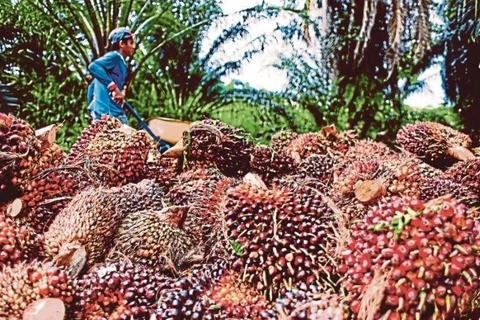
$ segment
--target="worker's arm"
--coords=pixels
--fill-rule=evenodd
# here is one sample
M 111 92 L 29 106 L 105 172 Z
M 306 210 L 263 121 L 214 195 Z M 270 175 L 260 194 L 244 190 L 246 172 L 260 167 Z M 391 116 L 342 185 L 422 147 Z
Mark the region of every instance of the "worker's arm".
M 117 86 L 113 79 L 109 74 L 109 71 L 113 70 L 116 65 L 123 62 L 121 59 L 120 55 L 114 52 L 109 52 L 91 63 L 88 68 L 91 74 L 99 81 L 108 88 L 109 91 L 117 93 L 117 91 L 121 94 L 120 90 Z

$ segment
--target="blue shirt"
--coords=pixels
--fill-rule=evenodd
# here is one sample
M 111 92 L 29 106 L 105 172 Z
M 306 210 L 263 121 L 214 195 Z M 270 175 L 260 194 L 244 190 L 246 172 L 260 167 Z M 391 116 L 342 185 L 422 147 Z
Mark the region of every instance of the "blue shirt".
M 109 91 L 107 87 L 110 83 L 114 82 L 120 90 L 124 87 L 127 74 L 127 65 L 123 56 L 117 51 L 108 52 L 108 53 L 91 63 L 88 68 L 94 79 L 91 85 L 93 88 L 93 98 L 89 104 L 88 108 L 94 115 L 97 119 L 102 115 L 110 115 L 119 118 L 124 118 L 126 115 L 120 104 L 113 101 L 109 94 Z

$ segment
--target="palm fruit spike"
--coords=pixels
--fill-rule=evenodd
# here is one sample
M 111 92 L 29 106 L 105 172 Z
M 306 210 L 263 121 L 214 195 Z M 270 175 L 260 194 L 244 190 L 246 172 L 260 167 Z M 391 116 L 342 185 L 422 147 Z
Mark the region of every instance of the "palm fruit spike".
M 291 158 L 289 154 L 284 151 L 275 151 L 269 147 L 262 145 L 257 145 L 252 151 L 250 162 L 250 166 L 253 172 L 259 174 L 264 181 L 268 183 L 275 177 L 283 175 L 288 173 L 294 170 L 296 165 L 294 163 L 293 158 Z
M 336 162 L 332 156 L 326 154 L 324 155 L 313 155 L 303 160 L 298 166 L 296 172 L 300 177 L 305 178 L 309 177 L 311 178 L 318 179 L 321 183 L 325 184 L 329 184 L 333 182 L 334 174 L 334 169 Z
M 468 301 L 478 290 L 478 269 L 480 236 L 474 230 L 474 220 L 467 217 L 466 207 L 450 197 L 438 198 L 426 203 L 414 198 L 404 198 L 394 197 L 384 199 L 380 204 L 369 211 L 366 217 L 351 227 L 351 238 L 342 256 L 338 271 L 345 276 L 341 279 L 341 286 L 346 290 L 347 300 L 353 319 L 359 319 L 368 314 L 373 318 L 402 319 L 453 319 L 468 311 Z
M 39 236 L 31 229 L 29 227 L 17 224 L 9 218 L 0 212 L 0 270 L 5 266 L 12 266 L 22 261 L 26 261 L 41 255 L 41 251 L 38 245 Z
M 116 264 L 109 264 L 96 267 L 76 281 L 76 288 L 75 301 L 73 313 L 75 319 L 109 319 L 113 320 L 128 319 L 147 319 L 149 314 L 154 311 L 154 306 L 157 300 L 159 292 L 163 286 L 169 279 L 164 276 L 160 276 L 155 270 L 147 268 L 143 266 L 130 263 L 118 263 Z
M 480 195 L 477 190 L 473 189 L 467 185 L 455 182 L 451 180 L 447 177 L 436 177 L 432 178 L 426 177 L 422 177 L 420 185 L 420 192 L 419 199 L 426 201 L 445 195 L 450 194 L 454 196 L 457 200 L 466 205 L 470 207 L 474 207 L 480 205 Z
M 9 211 L 16 221 L 31 227 L 42 234 L 48 227 L 57 213 L 66 206 L 71 199 L 80 191 L 86 188 L 90 183 L 87 179 L 88 175 L 82 168 L 67 166 L 54 168 L 45 170 L 38 175 L 28 180 L 24 185 L 24 194 L 10 203 Z
M 421 159 L 436 166 L 443 166 L 449 163 L 455 159 L 465 160 L 474 157 L 468 149 L 471 144 L 471 139 L 465 134 L 438 123 L 432 122 L 420 122 L 415 124 L 408 124 L 401 129 L 397 134 L 396 140 L 398 145 L 405 150 L 414 154 Z
M 187 210 L 174 210 L 166 208 L 166 210 L 160 211 L 142 211 L 128 214 L 122 221 L 114 238 L 114 242 L 112 250 L 108 258 L 109 261 L 118 261 L 125 258 L 134 263 L 138 263 L 153 267 L 163 267 L 167 270 L 175 271 L 180 269 L 185 260 L 194 254 L 194 253 L 203 257 L 201 248 L 197 247 L 198 243 L 198 239 L 186 229 L 185 230 L 183 225 L 186 218 Z
M 313 154 L 324 154 L 327 152 L 326 139 L 323 134 L 319 133 L 304 133 L 306 134 L 301 134 L 293 140 L 285 150 L 290 154 L 295 161 L 297 163 Z
M 109 245 L 118 225 L 121 221 L 121 215 L 120 210 L 116 210 L 114 191 L 97 188 L 84 191 L 75 196 L 72 200 L 55 218 L 45 235 L 45 245 L 46 253 L 59 264 L 71 268 L 70 273 L 75 274 L 81 271 L 85 265 L 85 267 L 91 266 L 96 262 L 101 260 L 109 248 Z M 76 261 L 79 254 L 81 255 L 78 262 Z
M 460 184 L 468 186 L 477 191 L 480 192 L 480 158 L 473 159 L 460 162 L 455 164 L 446 171 L 446 176 L 453 181 Z
M 92 139 L 98 134 L 108 130 L 114 129 L 118 129 L 122 127 L 122 123 L 117 119 L 111 116 L 103 115 L 100 120 L 95 120 L 90 126 L 83 130 L 80 135 L 72 146 L 69 154 L 66 160 L 70 164 L 78 161 L 78 157 L 84 153 L 86 148 L 90 144 Z
M 298 137 L 298 134 L 294 132 L 288 131 L 279 131 L 273 135 L 270 142 L 270 147 L 271 145 L 272 149 L 278 152 L 283 150 L 290 144 L 292 140 Z
M 89 163 L 92 170 L 106 187 L 120 186 L 132 182 L 137 182 L 143 179 L 149 151 L 152 147 L 152 142 L 143 131 L 137 131 L 128 127 L 123 127 L 118 129 L 109 129 L 95 135 L 84 149 L 82 154 L 76 155 L 76 161 Z
M 7 267 L 0 272 L 0 319 L 22 319 L 24 312 L 29 305 L 40 299 L 47 298 L 58 298 L 68 305 L 72 302 L 74 293 L 72 280 L 64 270 L 49 263 L 41 263 L 36 261 L 28 264 L 22 263 L 12 267 Z
M 269 299 L 273 299 L 282 294 L 290 287 L 305 287 L 330 278 L 335 269 L 331 259 L 337 246 L 334 230 L 337 222 L 333 213 L 323 201 L 322 196 L 311 188 L 304 187 L 295 189 L 282 188 L 262 189 L 244 183 L 228 190 L 228 200 L 226 204 L 226 220 L 231 236 L 232 248 L 236 257 L 232 257 L 235 269 L 243 273 L 245 278 L 258 290 L 264 293 Z
M 249 170 L 249 164 L 250 150 L 252 146 L 248 140 L 246 132 L 228 125 L 217 120 L 206 119 L 192 124 L 188 131 L 183 132 L 183 144 L 185 148 L 186 161 L 195 160 L 214 161 L 218 169 L 227 176 L 240 176 L 246 174 Z
M 276 300 L 275 305 L 270 310 L 262 313 L 262 319 L 290 319 L 294 320 L 313 319 L 324 319 L 341 320 L 349 318 L 341 301 L 340 295 L 315 287 L 307 291 L 293 289 L 289 290 L 285 295 Z

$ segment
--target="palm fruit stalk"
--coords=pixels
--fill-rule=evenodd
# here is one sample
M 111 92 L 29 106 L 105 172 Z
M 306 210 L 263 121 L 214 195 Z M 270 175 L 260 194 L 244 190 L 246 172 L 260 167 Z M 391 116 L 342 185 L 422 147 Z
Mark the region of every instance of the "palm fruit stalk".
M 288 290 L 285 295 L 277 299 L 273 307 L 267 311 L 262 313 L 262 319 L 286 319 L 299 320 L 314 319 L 337 320 L 349 319 L 341 298 L 338 294 L 334 293 L 329 290 L 326 291 L 321 288 L 314 287 L 306 291 L 295 289 Z
M 179 210 L 172 210 L 152 211 L 143 211 L 131 213 L 124 217 L 115 235 L 112 250 L 108 257 L 108 261 L 120 261 L 125 258 L 134 263 L 143 264 L 150 267 L 163 267 L 163 269 L 176 272 L 181 270 L 182 265 L 192 254 L 201 255 L 202 251 L 198 244 L 199 239 L 186 228 L 184 228 L 185 218 Z
M 14 200 L 10 203 L 9 210 L 10 215 L 14 217 L 16 221 L 29 226 L 41 233 L 48 229 L 49 224 L 52 222 L 57 213 L 61 211 L 76 194 L 87 187 L 91 183 L 88 179 L 88 175 L 81 167 L 64 166 L 45 170 L 28 180 L 24 184 L 24 192 L 22 196 Z
M 112 320 L 129 319 L 148 319 L 149 314 L 154 311 L 154 307 L 157 300 L 159 292 L 164 284 L 169 282 L 167 277 L 159 275 L 155 270 L 140 265 L 129 263 L 117 263 L 98 266 L 83 276 L 75 282 L 76 293 L 74 299 L 74 306 L 73 315 L 75 319 L 108 319 Z
M 80 155 L 84 153 L 86 148 L 90 145 L 92 140 L 96 135 L 104 132 L 108 130 L 118 129 L 122 127 L 122 123 L 117 119 L 111 116 L 105 115 L 98 120 L 95 120 L 89 127 L 85 128 L 72 146 L 69 154 L 66 160 L 67 163 L 71 164 L 77 162 Z
M 352 319 L 358 319 L 367 317 L 389 319 L 454 319 L 469 311 L 469 301 L 478 292 L 479 252 L 480 236 L 476 230 L 475 221 L 467 215 L 466 207 L 450 197 L 438 198 L 426 203 L 414 198 L 405 198 L 394 197 L 386 198 L 377 206 L 370 210 L 366 217 L 351 227 L 351 239 L 343 252 L 338 271 L 345 276 L 341 279 L 341 286 L 346 291 L 348 304 Z
M 247 134 L 244 130 L 238 129 L 216 120 L 207 119 L 193 124 L 189 129 L 183 133 L 183 144 L 185 147 L 185 156 L 187 161 L 194 160 L 213 161 L 218 169 L 227 176 L 241 176 L 245 174 L 249 171 L 249 162 L 252 145 L 247 138 Z
M 38 243 L 40 239 L 38 235 L 30 228 L 26 226 L 17 224 L 10 218 L 1 213 L 0 214 L 0 270 L 5 266 L 12 266 L 18 264 L 19 262 L 34 259 L 42 255 L 41 247 Z
M 73 300 L 74 291 L 72 279 L 67 274 L 64 270 L 49 263 L 43 263 L 35 261 L 27 264 L 22 263 L 12 267 L 6 267 L 0 273 L 0 318 L 5 319 L 23 319 L 23 314 L 29 305 L 40 299 L 47 298 L 59 298 L 68 306 Z
M 271 148 L 277 152 L 282 151 L 296 138 L 298 137 L 298 134 L 294 132 L 288 131 L 280 131 L 274 134 L 273 133 L 270 143 Z
M 246 280 L 270 299 L 275 299 L 278 295 L 282 295 L 290 287 L 307 287 L 312 284 L 329 281 L 335 276 L 333 258 L 337 243 L 334 231 L 336 227 L 337 220 L 330 208 L 324 203 L 321 195 L 311 188 L 300 187 L 296 189 L 282 188 L 263 189 L 244 183 L 228 190 L 228 200 L 226 205 L 225 214 L 230 234 L 230 240 L 235 270 L 241 272 Z
M 116 204 L 114 191 L 106 189 L 97 188 L 84 191 L 76 195 L 68 205 L 55 218 L 45 235 L 45 248 L 46 252 L 57 264 L 66 266 L 72 274 L 77 274 L 85 267 L 87 268 L 95 263 L 103 260 L 105 254 L 108 250 L 113 237 L 122 217 L 120 210 L 116 210 Z
M 470 187 L 474 190 L 480 193 L 480 158 L 476 158 L 474 159 L 468 160 L 456 163 L 445 172 L 446 176 L 451 180 L 457 183 Z
M 250 166 L 253 172 L 259 175 L 265 183 L 270 183 L 273 178 L 287 174 L 293 171 L 296 166 L 291 156 L 286 151 L 275 151 L 271 148 L 263 145 L 258 145 L 253 148 L 250 160 Z
M 456 159 L 463 160 L 469 159 L 475 157 L 468 149 L 471 145 L 472 141 L 467 135 L 441 124 L 433 122 L 421 122 L 414 124 L 408 124 L 398 131 L 396 138 L 396 142 L 400 147 L 409 152 L 414 154 L 419 158 L 428 163 L 441 168 L 452 164 Z

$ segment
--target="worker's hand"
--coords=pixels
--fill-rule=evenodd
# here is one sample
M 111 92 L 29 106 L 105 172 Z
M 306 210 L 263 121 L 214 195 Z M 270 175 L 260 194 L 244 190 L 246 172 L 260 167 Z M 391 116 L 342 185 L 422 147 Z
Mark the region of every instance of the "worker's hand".
M 117 103 L 123 103 L 124 101 L 124 96 L 122 92 L 117 88 L 115 90 L 111 92 L 111 96 L 113 101 Z

